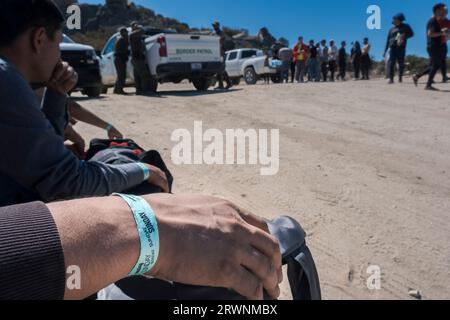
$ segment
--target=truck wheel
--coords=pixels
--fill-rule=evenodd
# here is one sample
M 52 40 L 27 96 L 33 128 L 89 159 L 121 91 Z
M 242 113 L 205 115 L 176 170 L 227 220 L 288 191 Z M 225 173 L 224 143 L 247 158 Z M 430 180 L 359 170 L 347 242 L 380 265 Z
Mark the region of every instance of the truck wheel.
M 241 78 L 239 77 L 237 78 L 232 78 L 232 80 L 231 80 L 233 85 L 236 86 L 238 86 L 240 84 Z
M 271 81 L 276 84 L 279 83 L 283 82 L 282 81 L 281 76 L 278 74 L 273 75 L 271 77 Z
M 82 93 L 90 98 L 96 98 L 100 96 L 102 92 L 103 88 L 101 87 L 93 87 L 89 88 L 86 88 L 82 90 Z
M 211 84 L 211 79 L 207 78 L 198 78 L 200 79 L 195 79 L 192 81 L 195 88 L 199 91 L 207 91 Z
M 244 79 L 247 85 L 255 85 L 257 82 L 257 75 L 253 67 L 247 67 L 244 72 Z

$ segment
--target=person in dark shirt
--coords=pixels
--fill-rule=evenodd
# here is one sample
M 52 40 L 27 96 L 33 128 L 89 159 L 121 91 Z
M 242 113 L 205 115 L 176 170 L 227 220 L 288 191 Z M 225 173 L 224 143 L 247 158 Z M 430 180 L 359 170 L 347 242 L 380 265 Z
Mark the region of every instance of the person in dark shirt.
M 77 83 L 77 76 L 72 67 L 61 61 L 60 44 L 62 37 L 62 25 L 64 18 L 62 14 L 51 0 L 1 0 L 0 5 L 0 134 L 2 138 L 2 159 L 0 163 L 0 206 L 29 202 L 38 200 L 48 202 L 56 200 L 108 195 L 129 189 L 146 181 L 159 186 L 168 191 L 168 183 L 164 173 L 156 167 L 139 163 L 120 165 L 107 165 L 96 162 L 86 162 L 79 159 L 64 146 L 63 134 L 68 123 L 67 110 L 68 94 Z M 41 105 L 32 88 L 47 87 Z
M 217 20 L 212 24 L 215 34 L 220 37 L 220 46 L 221 56 L 224 60 L 225 56 L 225 52 L 227 51 L 227 41 L 231 41 L 232 42 L 231 40 L 227 39 L 227 35 L 225 33 L 221 28 L 220 24 Z M 226 71 L 226 66 L 225 61 L 223 61 L 222 70 L 217 74 L 218 86 L 216 89 L 222 90 L 224 89 L 228 90 L 232 87 L 232 83 Z M 226 83 L 226 87 L 224 87 L 224 80 Z
M 351 52 L 351 58 L 353 66 L 354 72 L 354 80 L 358 80 L 360 79 L 361 57 L 362 54 L 361 47 L 360 43 L 357 41 L 355 42 L 354 43 Z
M 442 3 L 433 6 L 433 16 L 427 24 L 427 29 L 428 45 L 431 61 L 431 68 L 428 81 L 426 87 L 427 90 L 438 90 L 432 86 L 434 79 L 435 75 L 439 69 L 443 69 L 443 64 L 445 60 L 446 54 L 446 50 L 447 46 L 446 44 L 447 30 L 441 26 L 441 21 L 445 20 L 447 12 L 446 11 L 446 5 Z
M 130 53 L 129 48 L 129 38 L 128 31 L 125 27 L 120 30 L 120 35 L 117 40 L 115 45 L 114 54 L 114 63 L 117 73 L 117 77 L 115 86 L 114 91 L 115 94 L 125 94 L 124 89 L 123 91 L 126 81 L 127 71 L 127 64 L 129 57 Z
M 346 75 L 347 60 L 346 43 L 347 42 L 343 41 L 341 43 L 341 47 L 338 52 L 338 59 L 339 73 L 337 77 L 339 79 L 343 81 L 345 81 Z
M 395 71 L 395 66 L 398 62 L 399 70 L 399 82 L 402 82 L 403 78 L 404 69 L 407 44 L 408 39 L 412 38 L 414 35 L 412 28 L 407 24 L 403 22 L 406 20 L 404 14 L 400 13 L 393 17 L 393 22 L 394 26 L 389 30 L 384 56 L 390 49 L 389 73 L 390 79 L 389 83 L 392 84 L 394 83 Z
M 329 59 L 328 52 L 329 51 L 326 40 L 322 40 L 321 43 L 321 47 L 319 52 L 320 60 L 321 72 L 322 76 L 322 80 L 325 82 L 327 82 L 328 78 L 328 63 Z
M 321 73 L 322 69 L 321 58 L 321 44 L 322 43 L 318 42 L 316 44 L 316 49 L 318 54 L 317 58 L 318 64 L 317 62 L 316 78 L 316 82 L 320 82 L 321 80 Z
M 310 40 L 309 45 L 309 50 L 308 71 L 308 81 L 317 81 L 318 57 L 318 51 L 316 46 L 314 40 Z
M 437 19 L 436 13 L 430 20 L 427 25 L 427 51 L 430 57 L 430 65 L 423 71 L 419 73 L 414 76 L 413 80 L 416 86 L 418 85 L 418 80 L 423 76 L 428 74 L 429 76 L 433 69 L 433 65 L 436 58 L 441 58 L 440 68 L 442 72 L 442 82 L 448 82 L 446 59 L 447 61 L 448 48 L 447 44 L 448 38 L 446 33 L 448 33 L 448 29 L 450 26 L 450 22 L 448 19 L 448 9 L 445 5 L 444 12 L 440 12 L 440 16 L 444 15 L 444 17 L 440 17 Z M 441 45 L 435 40 L 439 37 L 436 37 L 433 39 L 429 36 L 431 32 L 436 33 L 437 28 L 436 27 L 436 21 L 438 22 L 441 28 L 442 35 L 441 38 Z M 427 85 L 427 88 L 433 90 L 433 87 Z M 440 8 L 439 4 L 436 8 Z
M 146 50 L 144 44 L 145 33 L 142 26 L 135 22 L 131 25 L 132 29 L 132 32 L 129 37 L 130 44 L 131 50 L 131 60 L 132 64 L 136 91 L 136 95 L 146 95 L 151 93 L 151 76 L 147 59 Z

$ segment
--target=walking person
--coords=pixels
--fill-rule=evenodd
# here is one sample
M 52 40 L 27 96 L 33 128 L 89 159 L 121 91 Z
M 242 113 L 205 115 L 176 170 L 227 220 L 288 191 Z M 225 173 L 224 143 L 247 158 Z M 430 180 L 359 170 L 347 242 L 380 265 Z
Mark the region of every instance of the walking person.
M 433 17 L 429 21 L 427 25 L 428 51 L 430 55 L 431 61 L 431 69 L 429 73 L 429 78 L 426 86 L 426 90 L 437 90 L 433 85 L 435 75 L 439 69 L 445 70 L 444 63 L 446 63 L 447 47 L 447 37 L 448 29 L 442 27 L 442 22 L 446 20 L 447 12 L 447 8 L 445 4 L 441 3 L 433 6 Z
M 328 58 L 329 62 L 328 63 L 330 74 L 330 81 L 334 82 L 335 80 L 335 74 L 337 66 L 337 58 L 338 50 L 336 46 L 335 47 L 335 42 L 336 41 L 332 40 L 330 41 L 330 45 L 328 53 Z
M 307 62 L 309 54 L 309 50 L 308 46 L 305 45 L 303 41 L 303 37 L 299 37 L 298 42 L 295 46 L 293 50 L 293 53 L 296 64 L 296 68 L 295 79 L 298 83 L 304 82 L 304 77 L 306 69 Z
M 361 62 L 362 80 L 369 80 L 369 76 L 371 64 L 370 54 L 371 46 L 369 43 L 369 39 L 368 38 L 364 38 L 362 51 L 361 58 Z
M 384 58 L 384 62 L 385 68 L 384 66 L 385 72 L 385 79 L 390 79 L 390 49 L 385 53 Z
M 393 27 L 389 30 L 385 51 L 385 55 L 388 50 L 390 51 L 389 73 L 390 79 L 389 83 L 392 84 L 394 83 L 395 71 L 395 66 L 398 62 L 399 75 L 398 73 L 400 83 L 402 82 L 403 78 L 404 69 L 407 44 L 408 39 L 412 38 L 414 35 L 412 28 L 407 24 L 403 22 L 406 20 L 404 14 L 400 13 L 393 17 Z
M 362 52 L 360 43 L 357 41 L 355 41 L 353 45 L 353 47 L 351 51 L 351 57 L 354 73 L 354 79 L 355 81 L 360 79 L 360 74 L 361 58 Z
M 116 70 L 117 76 L 114 90 L 114 94 L 118 94 L 125 95 L 124 87 L 126 83 L 127 67 L 127 61 L 128 63 L 130 53 L 129 48 L 129 38 L 128 31 L 125 27 L 120 30 L 120 35 L 117 40 L 115 45 L 114 52 L 114 63 Z
M 317 76 L 318 62 L 317 57 L 318 59 L 318 51 L 316 46 L 314 42 L 314 40 L 310 40 L 309 46 L 309 50 L 308 71 L 308 81 L 317 81 Z
M 322 76 L 322 80 L 325 82 L 327 81 L 328 75 L 328 48 L 326 44 L 326 40 L 322 40 L 321 42 L 320 57 L 320 63 Z
M 443 59 L 441 66 L 442 76 L 442 82 L 445 83 L 450 79 L 447 75 L 447 63 L 446 63 L 448 51 L 448 47 L 447 43 L 449 39 L 448 35 L 447 36 L 442 37 L 443 44 L 445 45 L 444 53 L 442 57 Z M 413 80 L 416 86 L 418 85 L 418 81 L 422 76 L 427 75 L 429 74 L 432 68 L 431 53 L 429 46 L 428 46 L 427 50 L 430 56 L 430 64 L 424 71 L 417 74 L 413 77 Z M 446 30 L 447 34 L 450 27 L 450 21 L 448 18 L 448 9 L 446 6 L 445 10 L 446 14 L 445 19 L 442 19 L 439 23 L 443 29 L 444 33 Z
M 339 79 L 342 81 L 345 81 L 346 79 L 347 56 L 346 47 L 346 42 L 344 41 L 341 42 L 341 47 L 338 52 L 338 59 L 339 73 L 337 77 Z

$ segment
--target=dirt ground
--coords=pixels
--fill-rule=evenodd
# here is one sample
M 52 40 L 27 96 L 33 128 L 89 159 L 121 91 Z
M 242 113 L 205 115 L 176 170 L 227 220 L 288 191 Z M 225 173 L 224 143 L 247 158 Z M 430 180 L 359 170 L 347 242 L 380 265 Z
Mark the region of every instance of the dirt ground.
M 409 290 L 419 290 L 424 299 L 450 299 L 450 92 L 449 85 L 437 84 L 442 92 L 427 92 L 414 86 L 411 80 L 390 87 L 383 79 L 366 82 L 359 82 L 238 86 L 229 92 L 211 91 L 205 94 L 197 93 L 190 84 L 162 84 L 158 97 L 117 96 L 109 94 L 100 99 L 75 98 L 83 105 L 112 123 L 128 137 L 132 138 L 144 147 L 161 151 L 175 176 L 175 193 L 198 193 L 222 196 L 267 218 L 286 213 L 297 218 L 308 232 L 308 241 L 318 266 L 324 299 L 410 299 Z M 173 165 L 170 152 L 176 143 L 170 140 L 173 131 L 182 128 L 193 131 L 194 121 L 203 121 L 203 129 L 214 128 L 221 130 L 238 128 L 280 129 L 280 170 L 276 176 L 260 176 L 260 165 Z M 381 290 L 369 290 L 366 284 L 368 277 L 367 268 L 372 265 L 379 266 L 381 273 Z M 77 128 L 86 138 L 105 137 L 104 131 L 78 123 Z M 289 298 L 289 292 L 284 285 L 283 298 Z

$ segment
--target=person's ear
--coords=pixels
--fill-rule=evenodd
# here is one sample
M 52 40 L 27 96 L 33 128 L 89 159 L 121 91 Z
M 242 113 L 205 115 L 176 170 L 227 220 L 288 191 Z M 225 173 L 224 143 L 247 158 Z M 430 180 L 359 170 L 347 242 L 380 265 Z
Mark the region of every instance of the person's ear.
M 44 48 L 46 44 L 46 41 L 48 37 L 46 29 L 43 27 L 39 27 L 34 29 L 35 30 L 31 32 L 31 46 L 35 53 L 39 54 L 40 53 L 41 53 Z

